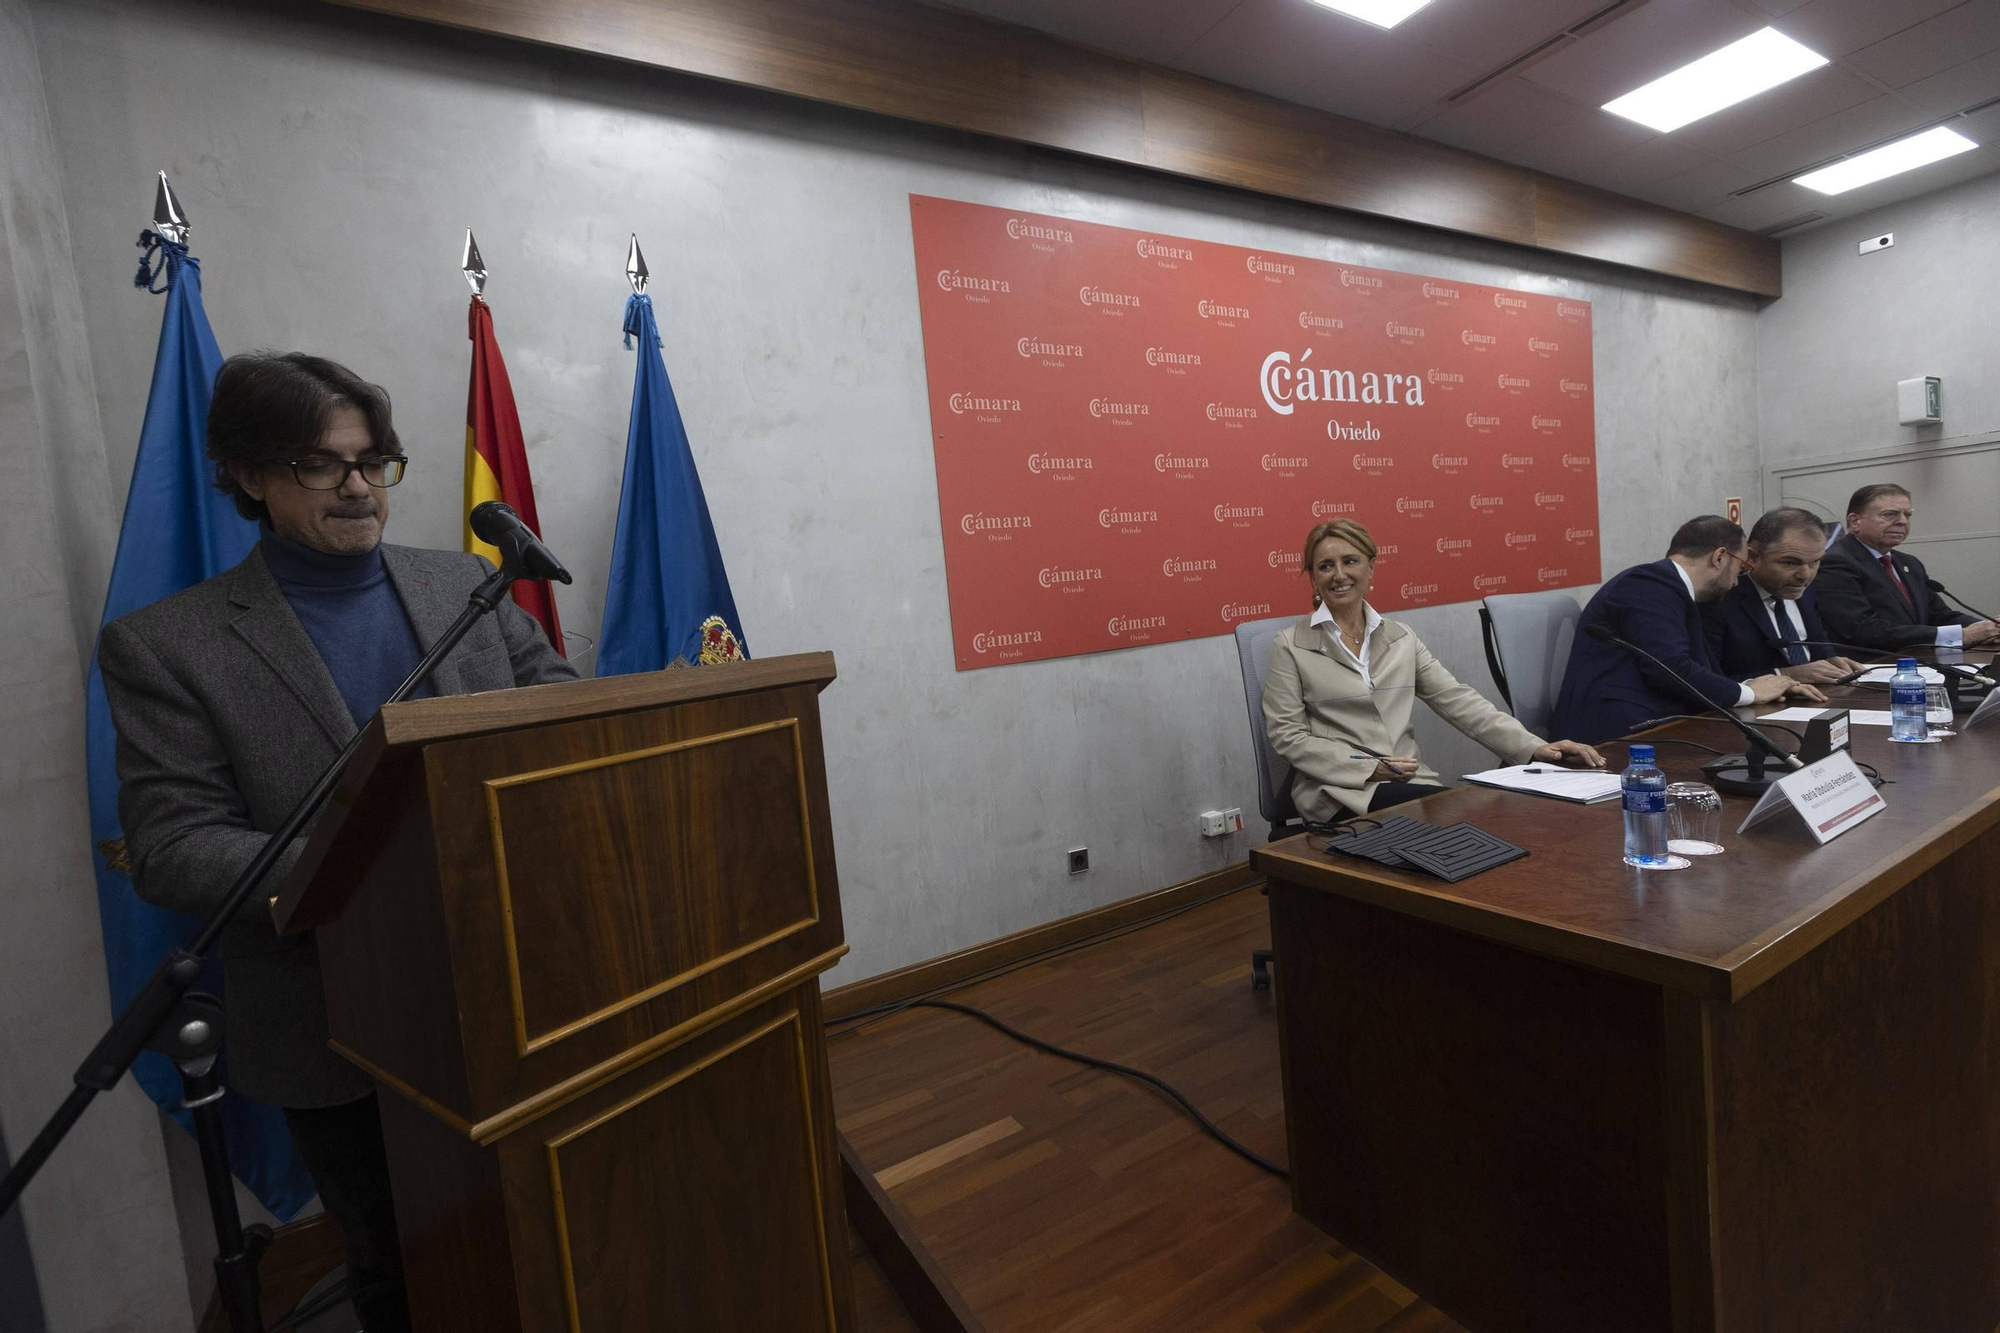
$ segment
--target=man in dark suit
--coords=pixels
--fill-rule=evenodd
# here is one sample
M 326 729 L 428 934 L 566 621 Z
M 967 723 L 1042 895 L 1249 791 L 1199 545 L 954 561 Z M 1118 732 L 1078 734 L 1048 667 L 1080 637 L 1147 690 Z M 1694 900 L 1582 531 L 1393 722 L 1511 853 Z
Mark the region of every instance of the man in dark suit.
M 1822 685 L 1834 681 L 1860 668 L 1827 642 L 1831 637 L 1820 618 L 1811 586 L 1820 568 L 1826 544 L 1823 527 L 1816 516 L 1802 509 L 1786 507 L 1771 510 L 1759 518 L 1749 532 L 1744 574 L 1723 597 L 1700 607 L 1712 657 L 1723 674 L 1742 679 L 1774 670 L 1791 678 Z
M 1746 557 L 1744 532 L 1735 522 L 1709 514 L 1688 521 L 1675 533 L 1666 559 L 1626 569 L 1605 583 L 1587 605 L 1579 623 L 1552 723 L 1552 731 L 1590 744 L 1624 735 L 1651 718 L 1774 701 L 1788 695 L 1822 703 L 1825 698 L 1813 686 L 1772 671 L 1741 681 L 1720 671 L 1710 655 L 1698 604 L 1720 599 L 1735 583 Z M 1585 632 L 1595 624 L 1648 650 L 1689 683 L 1685 687 L 1654 663 L 1614 643 L 1593 641 Z
M 1851 498 L 1846 518 L 1847 532 L 1829 547 L 1820 572 L 1818 602 L 1832 638 L 1887 650 L 1924 646 L 1954 648 L 1990 645 L 2000 640 L 2000 624 L 1952 611 L 1939 596 L 1921 561 L 1897 550 L 1909 537 L 1914 511 L 1909 492 L 1897 484 L 1877 484 L 1861 487 Z
M 218 377 L 208 424 L 208 449 L 220 488 L 263 527 L 259 545 L 235 568 L 105 626 L 98 655 L 118 737 L 119 806 L 138 893 L 149 902 L 204 917 L 347 741 L 451 624 L 491 568 L 478 556 L 381 544 L 389 494 L 405 467 L 384 392 L 334 363 L 307 355 L 232 357 Z M 353 1304 L 369 1333 L 410 1329 L 380 1125 L 371 1080 L 329 1050 L 318 957 L 311 934 L 278 938 L 259 893 L 224 932 L 226 1046 L 237 1091 L 280 1106 L 326 1207 L 344 1226 Z M 451 695 L 575 678 L 525 612 L 506 600 L 443 659 L 427 692 Z M 297 861 L 304 837 L 281 857 L 267 884 L 274 890 Z

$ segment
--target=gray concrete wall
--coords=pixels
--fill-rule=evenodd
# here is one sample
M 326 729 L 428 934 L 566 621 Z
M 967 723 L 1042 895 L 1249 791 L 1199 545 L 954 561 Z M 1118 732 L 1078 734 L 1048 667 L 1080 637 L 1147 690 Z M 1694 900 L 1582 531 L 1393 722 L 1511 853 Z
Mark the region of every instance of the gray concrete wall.
M 129 0 L 37 0 L 32 9 L 110 477 L 127 475 L 143 406 L 158 317 L 131 293 L 132 238 L 150 214 L 152 170 L 168 169 L 191 212 L 212 323 L 225 350 L 306 347 L 341 359 L 389 386 L 416 470 L 395 496 L 394 540 L 455 546 L 468 348 L 457 256 L 463 226 L 475 226 L 493 275 L 489 287 L 534 463 L 546 536 L 579 577 L 561 596 L 565 625 L 593 636 L 600 615 L 633 369 L 619 336 L 626 232 L 640 232 L 677 388 L 752 648 L 761 656 L 830 647 L 843 677 L 822 699 L 843 899 L 853 952 L 836 985 L 1239 861 L 1253 839 L 1200 840 L 1194 813 L 1219 804 L 1255 808 L 1249 741 L 1232 641 L 1226 637 L 962 674 L 953 669 L 907 202 L 913 191 L 1253 247 L 1560 294 L 1594 302 L 1601 519 L 1607 569 L 1658 556 L 1674 523 L 1731 495 L 1756 496 L 1755 313 L 1742 301 L 1659 279 L 1351 218 L 684 79 L 329 9 L 180 4 L 171 18 Z M 1406 617 L 1454 670 L 1490 690 L 1470 605 Z M 103 992 L 62 966 L 33 964 L 25 981 L 78 1004 Z M 1423 743 L 1448 773 L 1487 763 L 1484 753 L 1431 724 Z M 102 574 L 62 571 L 63 594 L 95 604 Z M 25 821 L 4 811 L 7 835 L 45 840 L 60 820 Z M 81 783 L 49 796 L 81 830 Z M 1066 876 L 1063 849 L 1089 844 L 1093 871 Z M 64 735 L 47 736 L 52 765 L 81 750 Z M 76 660 L 36 669 L 74 686 Z M 53 697 L 48 725 L 81 728 Z M 105 565 L 114 520 L 91 531 Z
M 1783 244 L 1784 297 L 1762 312 L 1757 324 L 1758 432 L 1767 473 L 1764 491 L 1769 503 L 1798 502 L 1836 516 L 1860 484 L 1896 481 L 1914 492 L 1916 518 L 1908 548 L 1957 594 L 1988 610 L 2000 608 L 2000 523 L 1993 517 L 2000 484 L 2000 339 L 1994 328 L 2000 305 L 2000 174 L 1993 174 L 1822 227 Z M 1905 427 L 1897 423 L 1896 382 L 1925 374 L 1943 378 L 1943 424 Z M 1893 232 L 1894 248 L 1860 256 L 1859 240 Z
M 8 570 L 0 642 L 0 946 L 0 1123 L 14 1152 L 21 1152 L 67 1092 L 71 1074 L 110 1017 L 94 887 L 83 751 L 82 684 L 115 532 L 88 343 L 74 271 L 57 148 L 46 112 L 33 13 L 17 0 L 0 0 L 0 566 Z M 193 1326 L 158 1113 L 128 1080 L 95 1103 L 23 1197 L 21 1215 L 49 1330 L 176 1330 Z M 10 1285 L 0 1272 L 0 1325 L 36 1328 L 41 1319 L 25 1305 L 37 1293 Z M 128 318 L 158 322 L 157 309 L 133 308 Z

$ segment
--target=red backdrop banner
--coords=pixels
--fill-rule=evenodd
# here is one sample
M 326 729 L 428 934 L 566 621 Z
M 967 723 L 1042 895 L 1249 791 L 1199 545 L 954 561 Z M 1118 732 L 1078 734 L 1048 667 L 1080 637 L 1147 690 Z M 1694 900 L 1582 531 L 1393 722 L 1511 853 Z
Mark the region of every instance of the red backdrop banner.
M 1382 611 L 1597 582 L 1599 572 L 1589 303 L 1266 252 L 915 195 L 910 196 L 955 653 L 960 670 L 1230 632 L 1236 623 L 1310 609 L 1299 547 L 1314 522 L 1342 516 L 1363 522 L 1381 546 L 1370 602 Z

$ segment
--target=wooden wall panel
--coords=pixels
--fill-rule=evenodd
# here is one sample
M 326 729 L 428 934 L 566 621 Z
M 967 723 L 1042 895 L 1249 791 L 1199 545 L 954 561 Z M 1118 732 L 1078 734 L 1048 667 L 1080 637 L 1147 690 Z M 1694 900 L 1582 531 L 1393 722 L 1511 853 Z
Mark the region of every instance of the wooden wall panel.
M 694 74 L 896 117 L 1054 148 L 1228 186 L 1665 274 L 1765 297 L 1780 295 L 1779 244 L 1769 238 L 1271 97 L 1074 45 L 1029 29 L 905 0 L 572 0 L 531 5 L 519 0 L 329 0 L 336 3 Z

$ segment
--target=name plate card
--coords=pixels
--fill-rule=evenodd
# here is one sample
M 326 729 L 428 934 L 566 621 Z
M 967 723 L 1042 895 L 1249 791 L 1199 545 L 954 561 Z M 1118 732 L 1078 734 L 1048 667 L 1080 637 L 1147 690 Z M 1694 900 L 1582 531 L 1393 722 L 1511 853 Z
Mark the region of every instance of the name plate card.
M 1793 772 L 1769 787 L 1737 831 L 1743 832 L 1788 808 L 1796 810 L 1822 845 L 1885 809 L 1887 804 L 1846 751 L 1838 751 L 1830 757 Z

